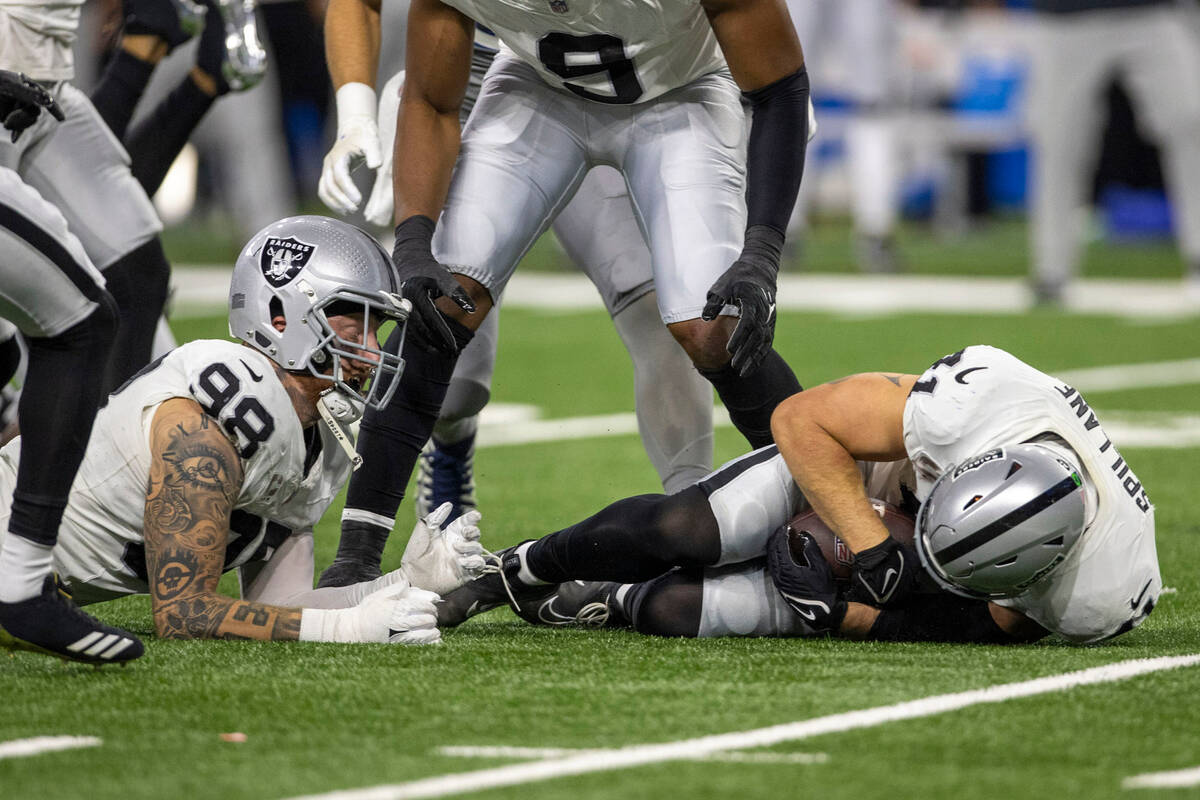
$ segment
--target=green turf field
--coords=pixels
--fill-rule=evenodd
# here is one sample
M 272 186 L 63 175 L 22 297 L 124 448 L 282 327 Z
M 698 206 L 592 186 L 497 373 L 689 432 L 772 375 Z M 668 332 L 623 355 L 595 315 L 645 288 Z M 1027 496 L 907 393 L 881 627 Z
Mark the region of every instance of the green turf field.
M 1012 648 L 864 644 L 822 640 L 656 640 L 629 633 L 533 629 L 504 611 L 470 621 L 432 648 L 154 641 L 147 600 L 135 597 L 91 610 L 148 638 L 147 656 L 125 669 L 94 670 L 24 654 L 0 661 L 0 742 L 46 735 L 94 736 L 104 741 L 97 747 L 0 760 L 0 798 L 284 798 L 498 768 L 530 759 L 450 755 L 447 747 L 617 748 L 744 731 L 1141 658 L 1200 652 L 1200 528 L 1193 505 L 1200 473 L 1200 449 L 1120 446 L 1157 505 L 1158 545 L 1167 592 L 1146 625 L 1109 644 L 1081 649 L 1054 642 Z M 1200 797 L 1200 789 L 1121 789 L 1128 775 L 1200 767 L 1200 665 L 1106 683 L 728 753 L 705 760 L 676 760 L 489 789 L 474 794 L 481 798 L 853 798 Z M 781 315 L 778 346 L 807 385 L 868 368 L 920 372 L 935 358 L 971 343 L 998 344 L 1049 372 L 1200 356 L 1200 320 L 1149 322 L 1044 313 L 1018 317 L 904 316 L 853 320 L 827 315 Z M 656 490 L 656 480 L 635 435 L 482 449 L 476 463 L 486 545 L 498 547 L 574 522 L 619 496 Z M 603 313 L 543 314 L 506 310 L 494 400 L 536 405 L 547 418 L 623 412 L 632 406 L 632 382 L 621 345 Z M 1143 424 L 1200 413 L 1198 386 L 1183 385 L 1086 393 L 1098 412 Z M 177 322 L 180 339 L 224 335 L 222 319 Z M 332 558 L 338 508 L 318 532 L 318 563 Z M 717 432 L 718 461 L 740 454 L 743 442 L 728 427 Z M 387 558 L 396 567 L 412 514 L 407 503 Z M 220 733 L 245 732 L 245 743 L 224 742 Z

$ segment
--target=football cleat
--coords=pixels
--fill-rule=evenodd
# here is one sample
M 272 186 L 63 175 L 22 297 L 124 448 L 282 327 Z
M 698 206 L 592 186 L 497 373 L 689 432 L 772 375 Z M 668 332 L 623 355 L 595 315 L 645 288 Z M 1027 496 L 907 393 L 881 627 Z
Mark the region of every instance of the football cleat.
M 53 576 L 47 576 L 41 594 L 29 599 L 13 603 L 0 603 L 0 646 L 11 650 L 23 650 L 94 665 L 128 662 L 141 656 L 145 647 L 136 636 L 121 629 L 103 624 L 77 607 L 66 592 L 61 589 Z
M 419 457 L 417 467 L 417 489 L 415 504 L 417 518 L 422 519 L 447 501 L 453 505 L 448 522 L 477 507 L 473 474 L 473 463 L 475 438 L 473 434 L 462 441 L 448 445 L 440 444 L 431 438 L 426 444 Z
M 568 626 L 591 627 L 622 627 L 625 623 L 621 612 L 615 605 L 615 592 L 620 584 L 613 582 L 585 581 L 570 581 L 558 585 L 555 592 L 549 596 L 533 600 L 523 600 L 511 605 L 514 612 L 524 620 L 534 625 L 562 627 Z
M 438 628 L 455 627 L 471 617 L 507 604 L 514 608 L 539 601 L 554 593 L 558 586 L 546 584 L 533 586 L 525 585 L 517 576 L 521 565 L 516 545 L 493 554 L 485 552 L 485 558 L 488 562 L 484 574 L 446 595 L 437 606 Z
M 219 93 L 245 91 L 257 85 L 266 73 L 267 57 L 258 34 L 255 12 L 257 0 L 206 0 L 207 7 L 213 15 L 206 25 L 196 65 L 217 81 Z
M 125 16 L 123 33 L 135 35 L 150 35 L 157 36 L 165 41 L 169 49 L 173 49 L 196 35 L 203 29 L 206 10 L 204 6 L 192 0 L 125 0 L 123 7 Z

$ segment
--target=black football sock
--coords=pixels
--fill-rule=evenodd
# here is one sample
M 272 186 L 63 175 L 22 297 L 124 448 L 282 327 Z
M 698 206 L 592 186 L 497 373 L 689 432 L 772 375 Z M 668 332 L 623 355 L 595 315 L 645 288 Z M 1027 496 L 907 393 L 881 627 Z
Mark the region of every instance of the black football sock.
M 677 565 L 706 565 L 716 563 L 721 551 L 719 530 L 704 492 L 696 486 L 673 495 L 641 495 L 617 501 L 586 520 L 533 542 L 525 552 L 525 565 L 534 576 L 548 583 L 559 583 L 571 580 L 598 580 L 637 583 L 657 576 Z
M 430 436 L 447 391 L 456 361 L 455 357 L 425 350 L 408 336 L 402 353 L 405 363 L 399 386 L 387 407 L 380 411 L 370 409 L 364 414 L 356 451 L 363 457 L 364 467 L 353 474 L 349 484 L 346 507 L 385 519 L 394 519 L 420 451 Z M 461 348 L 474 336 L 472 331 L 454 320 L 446 320 Z M 397 331 L 384 346 L 395 346 Z
M 120 322 L 111 355 L 105 393 L 115 390 L 138 371 L 149 363 L 156 331 L 168 295 L 170 270 L 160 239 L 156 236 L 105 269 L 103 273 L 110 292 L 117 305 Z
M 202 91 L 189 76 L 177 87 L 144 119 L 127 136 L 125 143 L 131 159 L 131 170 L 148 195 L 153 195 L 161 184 L 170 167 L 209 108 L 213 105 L 215 98 Z
M 621 599 L 620 610 L 637 632 L 649 635 L 685 637 L 698 637 L 702 612 L 703 590 L 703 570 L 676 570 L 645 582 L 634 585 Z
M 90 98 L 102 118 L 118 140 L 124 140 L 126 131 L 138 103 L 147 86 L 155 66 L 132 55 L 118 47 Z
M 732 422 L 754 449 L 774 443 L 770 428 L 771 415 L 779 403 L 803 389 L 789 366 L 773 348 L 756 370 L 742 378 L 730 364 L 714 370 L 699 369 L 700 374 L 712 383 L 728 412 Z
M 29 351 L 27 372 L 19 405 L 22 445 L 9 529 L 13 533 L 43 545 L 53 545 L 76 471 L 83 457 L 98 405 L 103 397 L 103 377 L 117 324 L 117 310 L 110 297 L 97 287 L 94 299 L 98 304 L 92 315 L 56 337 L 26 338 Z M 62 383 L 64 376 L 71 376 L 71 390 L 64 391 Z

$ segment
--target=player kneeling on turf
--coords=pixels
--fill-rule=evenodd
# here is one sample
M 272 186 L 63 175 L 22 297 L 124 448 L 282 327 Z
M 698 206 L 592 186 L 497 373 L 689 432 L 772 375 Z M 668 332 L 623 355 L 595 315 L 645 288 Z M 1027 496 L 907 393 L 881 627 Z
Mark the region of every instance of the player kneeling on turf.
M 399 569 L 372 581 L 334 589 L 313 590 L 313 530 L 358 461 L 347 429 L 367 406 L 384 406 L 405 364 L 378 344 L 382 326 L 401 341 L 410 306 L 399 297 L 390 258 L 369 235 L 349 225 L 323 217 L 293 217 L 267 226 L 245 246 L 233 271 L 230 299 L 230 330 L 242 343 L 201 339 L 178 347 L 115 392 L 100 412 L 64 516 L 53 564 L 65 588 L 82 604 L 137 593 L 150 594 L 157 634 L 174 638 L 227 638 L 424 644 L 439 641 L 434 605 L 438 594 L 453 590 L 483 568 L 476 515 L 442 527 L 449 508 L 439 509 L 418 523 Z M 0 450 L 0 497 L 11 497 L 20 439 Z M 242 600 L 217 593 L 222 572 L 238 569 Z M 103 641 L 79 641 L 80 649 L 106 646 Z

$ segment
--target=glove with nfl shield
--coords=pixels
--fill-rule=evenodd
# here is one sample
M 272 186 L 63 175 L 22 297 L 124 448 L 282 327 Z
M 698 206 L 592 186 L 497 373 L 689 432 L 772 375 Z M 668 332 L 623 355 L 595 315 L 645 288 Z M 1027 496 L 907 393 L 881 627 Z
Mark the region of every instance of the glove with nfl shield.
M 767 542 L 768 571 L 777 590 L 792 609 L 803 618 L 814 633 L 837 632 L 848 610 L 848 602 L 843 599 L 834 579 L 832 571 L 815 539 L 807 532 L 793 530 L 790 525 L 783 525 L 772 533 Z
M 381 165 L 381 149 L 376 122 L 376 100 L 374 88 L 362 83 L 352 82 L 343 85 L 336 91 L 337 133 L 335 142 L 325 157 L 318 186 L 318 195 L 328 208 L 342 215 L 353 213 L 362 202 L 362 196 L 351 176 L 351 172 L 362 163 L 372 170 Z
M 15 143 L 22 132 L 34 124 L 43 109 L 52 115 L 57 121 L 65 120 L 65 115 L 52 96 L 40 85 L 21 73 L 0 69 L 0 123 L 11 132 L 11 141 Z
M 470 510 L 443 527 L 453 507 L 450 502 L 446 502 L 417 522 L 402 557 L 401 571 L 412 586 L 431 591 L 444 596 L 481 574 L 485 564 L 478 525 L 481 515 L 477 510 Z
M 916 586 L 916 575 L 919 568 L 916 553 L 890 536 L 886 540 L 877 545 L 855 553 L 850 588 L 846 595 L 848 600 L 878 607 L 883 607 L 901 602 L 911 595 Z
M 404 579 L 368 595 L 358 606 L 342 609 L 302 609 L 300 636 L 301 641 L 360 643 L 427 644 L 440 642 L 442 636 L 437 628 L 435 603 L 440 599 L 434 593 L 412 587 Z
M 784 237 L 782 233 L 767 225 L 754 225 L 747 229 L 742 254 L 709 289 L 701 317 L 707 321 L 715 320 L 725 306 L 736 306 L 740 312 L 739 320 L 726 348 L 732 355 L 731 365 L 742 377 L 753 372 L 772 348 L 776 317 L 776 284 Z
M 475 312 L 475 307 L 467 293 L 445 266 L 437 262 L 432 253 L 432 239 L 435 227 L 434 221 L 423 215 L 413 215 L 396 226 L 393 259 L 401 285 L 401 294 L 413 304 L 413 312 L 408 319 L 408 329 L 421 346 L 450 355 L 456 355 L 461 347 L 446 317 L 436 305 L 437 298 L 446 296 L 468 313 Z

